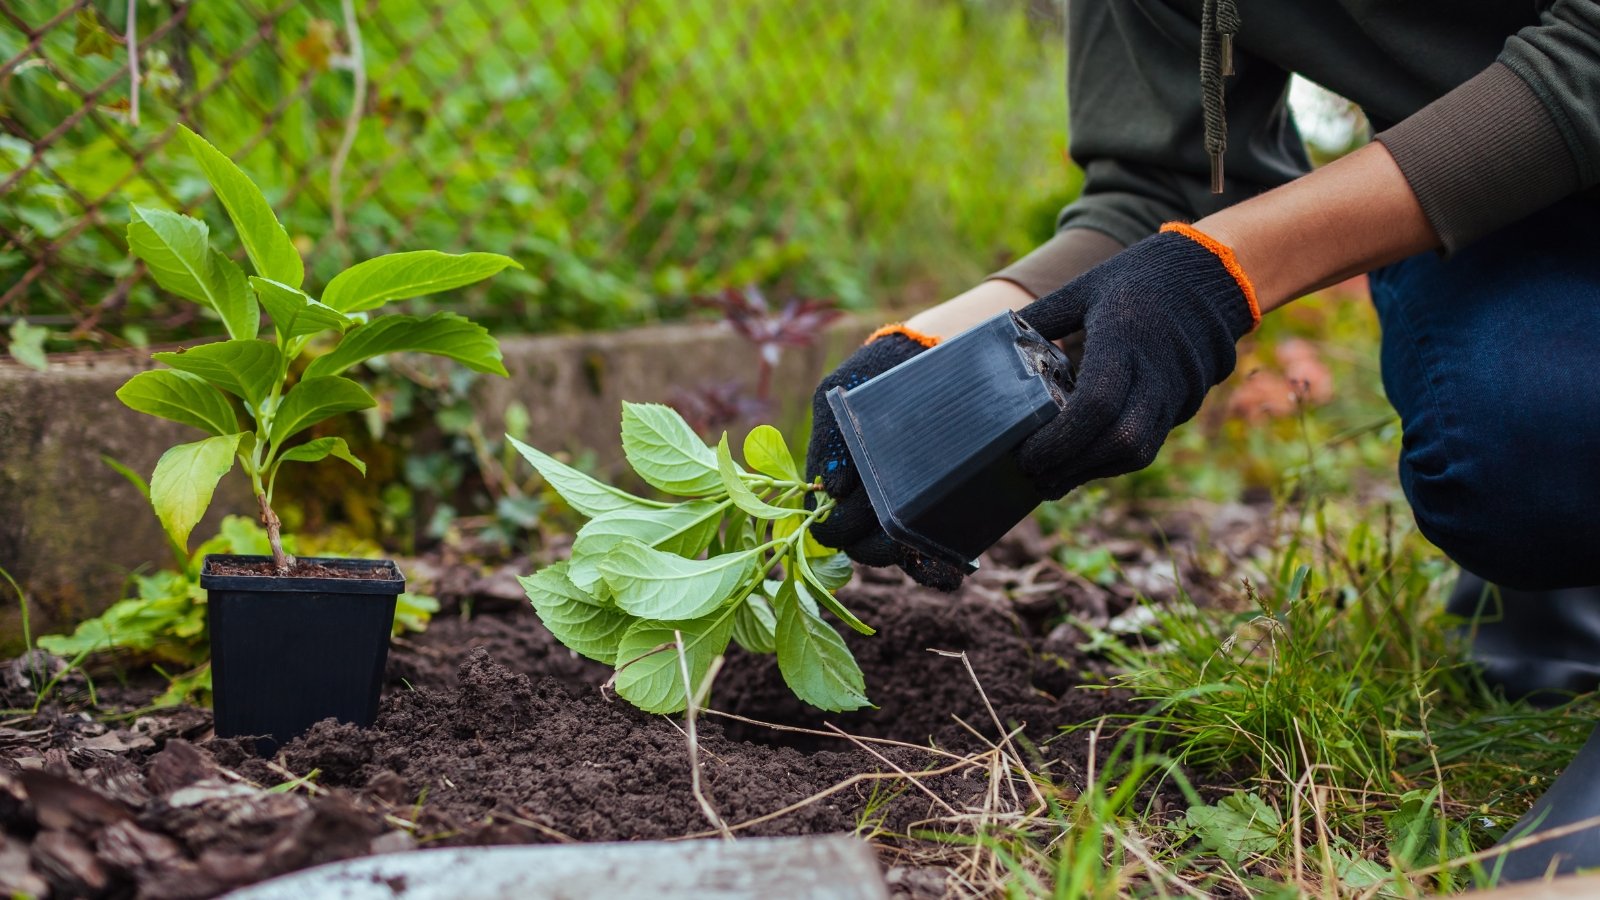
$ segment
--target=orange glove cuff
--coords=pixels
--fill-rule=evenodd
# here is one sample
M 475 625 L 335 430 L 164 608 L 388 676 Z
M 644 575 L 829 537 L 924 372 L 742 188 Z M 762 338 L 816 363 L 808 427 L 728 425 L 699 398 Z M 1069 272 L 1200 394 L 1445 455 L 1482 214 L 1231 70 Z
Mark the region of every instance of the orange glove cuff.
M 932 348 L 940 342 L 940 337 L 925 334 L 908 328 L 902 323 L 891 323 L 881 327 L 869 335 L 864 344 L 869 343 L 881 337 L 898 334 L 911 340 L 926 348 Z
M 1252 330 L 1260 326 L 1261 312 L 1254 288 L 1250 280 L 1238 262 L 1233 249 L 1185 223 L 1179 222 L 1167 222 L 1160 227 L 1161 233 L 1172 232 L 1180 234 L 1198 243 L 1218 258 L 1230 275 L 1234 278 L 1247 302 L 1252 319 Z

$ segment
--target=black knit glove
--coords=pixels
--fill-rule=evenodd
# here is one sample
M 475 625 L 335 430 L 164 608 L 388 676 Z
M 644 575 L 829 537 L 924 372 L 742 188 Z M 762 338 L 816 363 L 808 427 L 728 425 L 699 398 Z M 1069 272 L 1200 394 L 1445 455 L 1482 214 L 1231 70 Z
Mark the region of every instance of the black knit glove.
M 1253 291 L 1229 248 L 1184 225 L 1166 225 L 1159 234 L 1135 244 L 1019 312 L 1020 316 L 1049 340 L 1084 330 L 1083 356 L 1076 384 L 1060 413 L 1018 447 L 1018 466 L 1047 497 L 1057 498 L 1089 480 L 1135 471 L 1150 464 L 1171 430 L 1197 413 L 1206 392 L 1233 372 L 1236 361 L 1235 343 L 1260 320 Z
M 856 562 L 872 566 L 898 565 L 920 584 L 946 591 L 954 590 L 962 580 L 962 572 L 947 564 L 930 559 L 889 537 L 882 528 L 866 494 L 826 396 L 835 387 L 850 389 L 928 349 L 935 341 L 898 326 L 888 326 L 880 330 L 830 375 L 824 378 L 814 394 L 812 432 L 806 462 L 806 478 L 811 481 L 820 475 L 825 492 L 838 503 L 825 520 L 812 527 L 812 536 L 823 545 L 842 549 Z

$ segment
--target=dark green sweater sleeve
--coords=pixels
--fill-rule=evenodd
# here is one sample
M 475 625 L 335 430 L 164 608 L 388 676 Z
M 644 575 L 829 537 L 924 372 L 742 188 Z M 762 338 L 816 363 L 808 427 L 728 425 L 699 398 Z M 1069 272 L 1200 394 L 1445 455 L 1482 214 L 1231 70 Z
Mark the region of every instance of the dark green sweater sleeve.
M 1228 135 L 1225 194 L 1210 194 L 1209 161 L 1205 151 L 1199 70 L 1200 31 L 1193 17 L 1161 0 L 1097 0 L 1068 3 L 1068 95 L 1071 157 L 1086 171 L 1083 193 L 1058 217 L 1059 230 L 1086 229 L 1099 232 L 1124 247 L 1154 233 L 1163 221 L 1196 219 L 1297 177 L 1310 168 L 1287 108 L 1289 73 L 1245 52 L 1235 52 L 1236 76 L 1229 78 L 1226 91 Z M 1060 285 L 1044 283 L 1074 268 L 1070 259 L 1054 260 L 1052 246 L 1076 247 L 1078 243 L 1057 240 L 995 275 L 1018 283 L 1037 295 Z
M 1600 3 L 1595 0 L 1557 0 L 1541 13 L 1539 24 L 1521 29 L 1507 41 L 1495 64 L 1377 137 L 1395 158 L 1444 247 L 1451 251 L 1582 189 L 1600 184 Z

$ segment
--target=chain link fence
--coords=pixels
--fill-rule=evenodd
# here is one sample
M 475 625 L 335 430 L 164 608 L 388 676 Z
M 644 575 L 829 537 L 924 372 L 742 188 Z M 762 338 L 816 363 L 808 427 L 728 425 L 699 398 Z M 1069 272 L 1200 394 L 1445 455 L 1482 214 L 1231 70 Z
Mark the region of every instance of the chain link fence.
M 916 284 L 949 289 L 1048 234 L 1053 213 L 1075 188 L 1064 152 L 1063 46 L 1057 0 L 314 0 L 0 0 L 0 327 L 50 349 L 125 346 L 214 332 L 193 305 L 170 302 L 128 257 L 124 235 L 130 201 L 219 218 L 201 177 L 174 140 L 182 123 L 208 137 L 260 183 L 307 260 L 310 288 L 350 262 L 395 249 L 490 250 L 512 254 L 527 268 L 450 301 L 505 330 L 599 328 L 682 315 L 692 298 L 746 283 L 858 305 Z

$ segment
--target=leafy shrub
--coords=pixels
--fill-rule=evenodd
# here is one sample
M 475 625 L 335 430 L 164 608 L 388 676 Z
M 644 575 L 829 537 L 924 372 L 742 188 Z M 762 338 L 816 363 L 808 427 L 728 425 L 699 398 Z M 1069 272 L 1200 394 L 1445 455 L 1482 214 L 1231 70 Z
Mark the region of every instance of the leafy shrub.
M 570 558 L 521 579 L 540 619 L 561 642 L 578 653 L 616 668 L 615 691 L 643 710 L 666 713 L 684 709 L 688 698 L 683 667 L 697 692 L 713 662 L 733 640 L 752 653 L 775 653 L 784 681 L 801 700 L 825 710 L 842 711 L 868 707 L 863 674 L 838 632 L 821 617 L 823 608 L 862 634 L 874 633 L 833 596 L 852 576 L 849 559 L 812 541 L 809 527 L 833 508 L 833 501 L 804 479 L 780 432 L 764 424 L 750 431 L 742 445 L 746 468 L 733 460 L 726 432 L 714 448 L 701 441 L 677 412 L 657 404 L 624 404 L 621 434 L 625 454 L 634 471 L 649 485 L 682 500 L 671 502 L 642 498 L 601 482 L 512 437 L 514 445 L 567 503 L 590 520 L 577 532 Z

